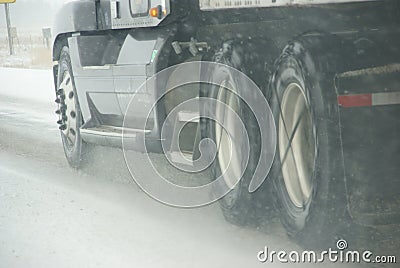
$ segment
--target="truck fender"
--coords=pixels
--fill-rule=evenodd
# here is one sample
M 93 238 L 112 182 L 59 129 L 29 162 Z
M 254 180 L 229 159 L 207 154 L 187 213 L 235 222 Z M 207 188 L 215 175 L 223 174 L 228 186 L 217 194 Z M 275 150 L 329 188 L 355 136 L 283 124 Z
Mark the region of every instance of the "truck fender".
M 95 0 L 82 0 L 80 1 L 68 1 L 61 7 L 57 13 L 53 27 L 53 38 L 52 43 L 54 47 L 56 41 L 58 36 L 62 34 L 75 32 L 82 31 L 92 31 L 97 29 L 96 13 Z

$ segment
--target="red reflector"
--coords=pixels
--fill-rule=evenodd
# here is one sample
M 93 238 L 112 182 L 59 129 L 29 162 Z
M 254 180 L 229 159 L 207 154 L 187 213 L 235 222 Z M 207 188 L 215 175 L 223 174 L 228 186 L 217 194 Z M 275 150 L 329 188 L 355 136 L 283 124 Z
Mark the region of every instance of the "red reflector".
M 347 107 L 355 107 L 372 106 L 372 94 L 359 94 L 357 95 L 344 95 L 338 96 L 338 103 L 340 106 Z

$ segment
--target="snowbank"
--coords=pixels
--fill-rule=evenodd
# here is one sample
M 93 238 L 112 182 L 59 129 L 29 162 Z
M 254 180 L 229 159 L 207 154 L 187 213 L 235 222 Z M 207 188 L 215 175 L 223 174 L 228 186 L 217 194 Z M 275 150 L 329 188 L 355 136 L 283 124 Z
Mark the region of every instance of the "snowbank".
M 0 68 L 0 95 L 8 96 L 12 97 L 32 100 L 36 102 L 44 102 L 48 103 L 54 101 L 55 97 L 53 81 L 52 72 L 51 70 L 37 70 L 27 69 L 5 68 Z

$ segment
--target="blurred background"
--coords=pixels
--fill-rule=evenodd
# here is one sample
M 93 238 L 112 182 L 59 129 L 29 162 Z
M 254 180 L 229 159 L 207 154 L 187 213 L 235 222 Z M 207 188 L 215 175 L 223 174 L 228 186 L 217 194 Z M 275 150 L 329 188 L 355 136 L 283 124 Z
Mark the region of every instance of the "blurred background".
M 10 55 L 8 44 L 7 28 L 6 23 L 5 7 L 4 3 L 0 5 L 0 67 L 34 68 L 35 69 L 47 69 L 51 67 L 51 51 L 50 47 L 51 39 L 49 36 L 55 15 L 58 9 L 65 0 L 17 0 L 15 3 L 9 4 L 11 25 L 12 27 L 12 35 L 15 55 Z

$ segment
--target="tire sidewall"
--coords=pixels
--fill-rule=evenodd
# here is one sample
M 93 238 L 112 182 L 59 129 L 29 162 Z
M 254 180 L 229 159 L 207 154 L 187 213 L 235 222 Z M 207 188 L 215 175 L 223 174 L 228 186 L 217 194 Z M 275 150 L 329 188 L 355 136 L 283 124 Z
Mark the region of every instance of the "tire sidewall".
M 237 112 L 245 127 L 249 138 L 250 151 L 248 161 L 242 177 L 233 189 L 229 193 L 219 200 L 220 206 L 226 219 L 230 222 L 239 225 L 245 225 L 254 224 L 250 221 L 254 216 L 254 209 L 253 194 L 248 191 L 249 184 L 259 159 L 260 144 L 257 140 L 261 136 L 257 132 L 258 127 L 255 127 L 254 115 L 250 114 L 249 110 L 244 101 L 240 99 L 239 104 L 239 108 Z M 230 59 L 217 61 L 219 64 L 213 69 L 208 71 L 208 76 L 215 84 L 211 85 L 207 85 L 206 96 L 210 98 L 217 99 L 218 93 L 220 89 L 220 85 L 225 81 L 231 84 L 237 92 L 233 92 L 239 95 L 244 93 L 240 91 L 248 88 L 241 79 L 238 79 L 231 74 L 230 68 L 231 68 Z M 206 128 L 203 137 L 207 137 L 216 142 L 215 131 L 215 122 L 212 120 L 205 120 Z M 218 178 L 222 174 L 217 155 L 212 161 L 211 170 L 212 179 Z M 215 114 L 215 107 L 207 106 L 207 104 L 204 106 Z M 248 150 L 244 141 L 241 145 L 241 150 Z M 243 162 L 248 159 L 242 159 Z
M 289 234 L 303 240 L 309 238 L 312 234 L 316 235 L 326 230 L 326 223 L 333 220 L 331 216 L 338 215 L 332 210 L 339 210 L 343 204 L 333 203 L 335 199 L 346 199 L 340 192 L 345 193 L 342 181 L 344 177 L 341 162 L 341 155 L 338 108 L 336 102 L 336 98 L 332 72 L 320 68 L 321 66 L 301 43 L 292 43 L 278 61 L 278 67 L 271 83 L 273 94 L 271 105 L 276 122 L 279 122 L 279 102 L 276 96 L 281 100 L 287 85 L 293 82 L 299 83 L 303 88 L 306 99 L 311 108 L 311 115 L 314 128 L 313 130 L 316 148 L 315 161 L 315 168 L 313 174 L 313 187 L 311 197 L 303 208 L 296 207 L 289 198 L 284 182 L 281 170 L 280 155 L 278 146 L 272 171 L 273 177 L 273 183 L 277 196 L 277 205 L 280 212 L 282 222 Z M 279 131 L 279 124 L 276 129 Z
M 63 80 L 65 72 L 68 72 L 70 76 L 76 101 L 75 100 L 76 120 L 76 139 L 74 144 L 71 148 L 68 143 L 65 136 L 61 130 L 60 133 L 65 154 L 69 164 L 74 168 L 78 168 L 81 162 L 82 146 L 83 143 L 80 132 L 80 128 L 82 125 L 82 116 L 81 112 L 77 93 L 74 78 L 70 56 L 68 47 L 65 46 L 62 50 L 60 56 L 58 72 L 57 79 L 57 90 L 58 90 Z
M 237 89 L 239 85 L 236 80 L 232 76 L 229 71 L 229 67 L 219 66 L 212 71 L 212 81 L 216 81 L 216 84 L 211 86 L 209 97 L 217 99 L 218 94 L 220 89 L 220 85 L 224 82 L 230 83 L 233 87 Z M 220 204 L 223 209 L 232 209 L 235 207 L 240 206 L 239 196 L 243 195 L 244 181 L 243 183 L 243 177 L 237 184 L 227 195 L 220 199 Z M 213 179 L 218 178 L 221 174 L 221 168 L 218 159 L 218 150 L 217 154 L 211 166 L 211 171 Z M 210 119 L 208 126 L 208 136 L 216 143 L 216 122 L 211 120 Z M 241 101 L 240 102 L 239 110 L 237 111 L 240 118 L 243 119 L 243 109 Z M 235 200 L 233 204 L 228 204 L 227 199 L 229 197 Z M 243 148 L 244 150 L 244 143 L 242 143 Z M 214 110 L 217 107 L 213 107 Z

